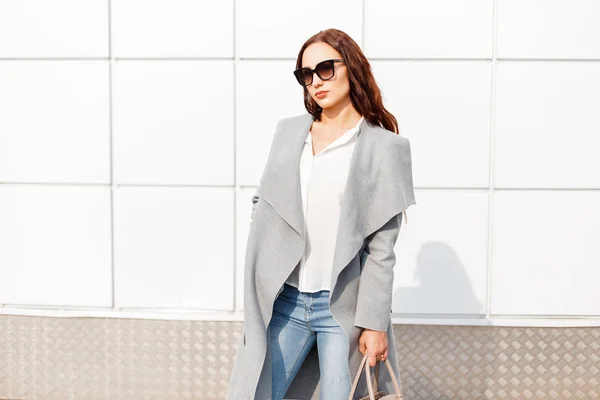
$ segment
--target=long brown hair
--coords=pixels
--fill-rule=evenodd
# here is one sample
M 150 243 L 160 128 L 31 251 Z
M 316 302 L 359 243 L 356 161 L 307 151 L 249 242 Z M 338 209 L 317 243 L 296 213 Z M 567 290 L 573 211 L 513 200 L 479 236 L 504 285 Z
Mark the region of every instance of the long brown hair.
M 384 107 L 380 90 L 373 76 L 369 62 L 356 42 L 343 31 L 334 28 L 321 31 L 309 38 L 302 46 L 297 57 L 296 68 L 301 68 L 303 54 L 306 48 L 313 43 L 322 42 L 328 44 L 340 53 L 347 67 L 350 89 L 350 99 L 355 109 L 372 125 L 378 125 L 388 130 L 398 134 L 398 124 L 396 118 Z M 311 97 L 306 87 L 303 87 L 305 109 L 319 122 L 321 119 L 322 109 Z

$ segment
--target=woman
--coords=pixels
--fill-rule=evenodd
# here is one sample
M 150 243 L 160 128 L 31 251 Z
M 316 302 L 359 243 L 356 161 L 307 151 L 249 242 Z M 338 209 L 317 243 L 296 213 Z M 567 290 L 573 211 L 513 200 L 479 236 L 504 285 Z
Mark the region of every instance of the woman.
M 352 382 L 364 354 L 368 355 L 370 366 L 389 357 L 398 381 L 400 380 L 390 315 L 393 285 L 394 249 L 405 209 L 416 203 L 414 198 L 409 140 L 398 135 L 396 119 L 383 106 L 380 91 L 372 75 L 369 63 L 356 43 L 342 31 L 330 28 L 310 38 L 301 48 L 294 73 L 304 92 L 304 102 L 308 113 L 282 119 L 277 125 L 267 162 L 258 188 L 253 198 L 252 218 L 245 257 L 244 333 L 232 375 L 227 399 L 310 399 L 318 388 L 320 400 L 348 399 Z M 394 389 L 386 369 L 381 368 L 379 387 L 392 393 Z M 355 395 L 363 396 L 367 393 L 363 378 Z

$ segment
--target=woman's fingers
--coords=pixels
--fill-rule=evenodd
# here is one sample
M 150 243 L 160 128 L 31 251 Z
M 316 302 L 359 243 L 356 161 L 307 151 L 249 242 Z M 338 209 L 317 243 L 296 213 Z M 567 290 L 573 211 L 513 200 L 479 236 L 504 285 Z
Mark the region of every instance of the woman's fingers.
M 376 362 L 379 361 L 383 361 L 387 358 L 388 354 L 387 348 L 382 348 L 372 347 L 370 350 L 368 346 L 363 353 L 363 356 L 365 353 L 368 357 L 368 360 L 371 367 L 375 366 Z
M 375 366 L 376 362 L 379 361 L 384 361 L 386 360 L 388 355 L 387 350 L 384 351 L 370 352 L 367 349 L 368 358 L 370 365 L 371 366 Z
M 359 351 L 363 354 L 368 356 L 369 365 L 372 367 L 376 365 L 377 361 L 382 361 L 386 359 L 388 354 L 388 345 L 386 333 L 377 331 L 364 330 L 359 340 Z
M 374 354 L 369 354 L 368 358 L 369 364 L 372 368 L 373 367 L 376 365 L 377 360 L 377 356 Z
M 361 353 L 361 354 L 365 355 L 367 351 L 367 348 L 364 342 L 359 342 L 359 350 Z

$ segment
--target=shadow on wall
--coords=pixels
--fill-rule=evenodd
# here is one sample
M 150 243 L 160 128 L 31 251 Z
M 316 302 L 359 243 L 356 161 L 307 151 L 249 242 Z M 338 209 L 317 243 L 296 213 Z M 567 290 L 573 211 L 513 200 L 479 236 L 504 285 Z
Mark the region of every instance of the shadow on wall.
M 415 287 L 409 287 L 397 288 L 394 293 L 393 309 L 394 313 L 399 305 L 410 305 L 410 309 L 416 314 L 420 315 L 441 316 L 448 314 L 455 316 L 460 314 L 470 317 L 481 317 L 485 315 L 485 308 L 476 297 L 472 289 L 472 285 L 462 263 L 453 249 L 444 242 L 431 242 L 422 246 L 417 256 L 415 278 L 420 284 Z
M 403 287 L 395 289 L 392 311 L 400 315 L 409 317 L 413 314 L 405 313 L 400 314 L 398 309 L 400 305 L 407 305 L 415 315 L 433 317 L 443 317 L 449 315 L 453 317 L 485 317 L 485 309 L 474 293 L 471 283 L 463 265 L 454 249 L 443 242 L 429 242 L 421 247 L 416 260 L 415 280 L 420 284 L 415 287 Z M 446 381 L 441 388 L 440 383 L 447 379 L 449 371 L 461 371 L 449 380 L 458 380 L 470 363 L 465 362 L 465 355 L 469 354 L 465 349 L 456 345 L 456 338 L 452 337 L 451 326 L 429 326 L 429 330 L 418 339 L 420 329 L 427 329 L 427 326 L 411 326 L 396 324 L 394 328 L 399 356 L 402 384 L 406 396 L 424 391 L 430 394 L 437 393 L 436 399 L 450 400 L 451 398 L 443 394 L 447 390 Z M 440 335 L 432 335 L 431 331 L 437 331 Z M 422 358 L 438 358 L 434 361 Z

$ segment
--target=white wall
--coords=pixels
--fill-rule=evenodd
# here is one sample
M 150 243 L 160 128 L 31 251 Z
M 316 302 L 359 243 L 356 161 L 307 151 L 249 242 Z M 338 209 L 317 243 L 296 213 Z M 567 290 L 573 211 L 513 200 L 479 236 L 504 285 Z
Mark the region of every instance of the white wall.
M 303 113 L 302 90 L 292 76 L 298 49 L 309 36 L 331 26 L 351 34 L 370 59 L 386 104 L 399 121 L 401 134 L 411 140 L 417 204 L 409 209 L 398 240 L 394 303 L 396 323 L 551 325 L 600 325 L 600 207 L 600 44 L 600 0 L 351 0 L 288 2 L 283 1 L 115 0 L 4 0 L 0 2 L 0 301 L 3 314 L 240 320 L 242 316 L 242 269 L 253 193 L 260 177 L 277 120 Z

